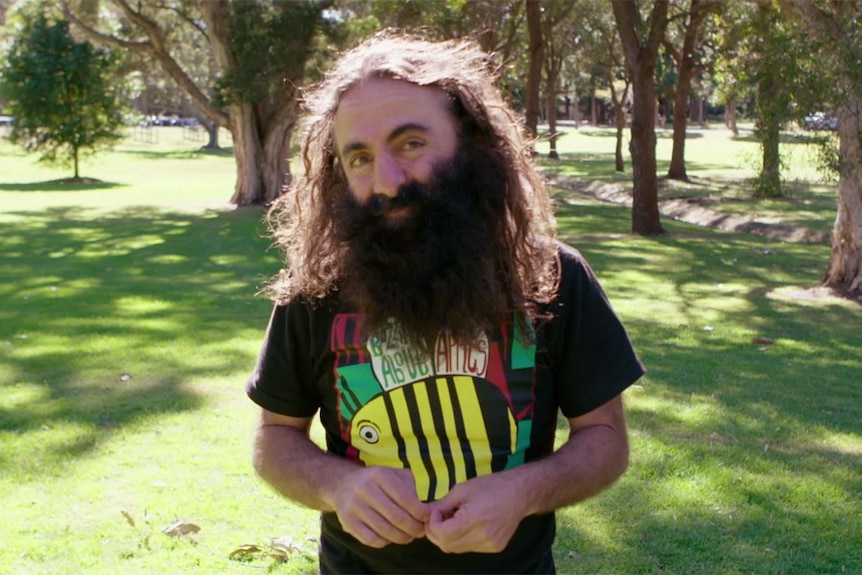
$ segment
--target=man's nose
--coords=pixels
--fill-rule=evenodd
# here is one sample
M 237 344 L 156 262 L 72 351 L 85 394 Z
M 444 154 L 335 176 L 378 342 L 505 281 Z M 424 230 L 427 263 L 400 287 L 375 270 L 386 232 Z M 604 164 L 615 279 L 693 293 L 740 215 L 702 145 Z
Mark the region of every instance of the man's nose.
M 389 197 L 396 197 L 398 193 L 399 188 L 407 181 L 407 177 L 401 164 L 398 158 L 389 154 L 382 154 L 375 157 L 374 194 L 383 195 Z

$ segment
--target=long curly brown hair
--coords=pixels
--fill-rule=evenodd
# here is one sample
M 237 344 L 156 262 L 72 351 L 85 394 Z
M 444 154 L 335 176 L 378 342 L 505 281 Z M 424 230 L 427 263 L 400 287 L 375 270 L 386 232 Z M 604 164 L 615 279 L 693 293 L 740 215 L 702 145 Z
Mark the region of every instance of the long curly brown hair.
M 554 244 L 555 223 L 548 193 L 534 163 L 530 142 L 525 138 L 520 121 L 495 84 L 496 70 L 490 56 L 468 41 L 433 42 L 391 33 L 379 34 L 346 53 L 332 72 L 303 97 L 307 113 L 302 152 L 304 172 L 272 206 L 267 217 L 277 245 L 284 251 L 288 267 L 269 285 L 269 294 L 280 304 L 296 299 L 318 300 L 339 289 L 346 247 L 335 237 L 333 213 L 339 197 L 348 189 L 335 149 L 332 123 L 341 97 L 349 88 L 371 78 L 388 78 L 439 88 L 450 95 L 454 115 L 459 126 L 461 144 L 487 150 L 501 177 L 500 199 L 488 202 L 498 204 L 490 224 L 495 233 L 497 261 L 494 281 L 501 283 L 512 307 L 535 318 L 539 304 L 550 302 L 556 292 L 558 280 L 557 250 Z

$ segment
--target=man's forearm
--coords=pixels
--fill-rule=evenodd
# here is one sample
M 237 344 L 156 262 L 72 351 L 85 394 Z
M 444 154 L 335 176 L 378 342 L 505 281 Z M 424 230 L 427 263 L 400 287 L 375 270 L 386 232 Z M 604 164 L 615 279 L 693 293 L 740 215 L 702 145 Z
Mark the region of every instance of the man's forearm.
M 289 425 L 263 424 L 259 427 L 255 442 L 254 463 L 258 474 L 284 496 L 296 502 L 318 510 L 336 512 L 344 530 L 366 545 L 379 548 L 392 543 L 405 544 L 424 535 L 426 521 L 429 515 L 429 508 L 417 498 L 414 478 L 409 470 L 383 467 L 367 467 L 326 453 L 308 438 L 307 428 L 294 420 Z
M 526 515 L 551 512 L 556 509 L 577 503 L 597 494 L 618 479 L 625 471 L 628 465 L 628 444 L 625 431 L 601 425 L 585 428 L 575 433 L 553 454 L 543 459 L 512 470 L 513 475 L 521 476 L 511 478 L 519 483 L 529 498 Z
M 309 439 L 305 431 L 292 427 L 277 425 L 262 425 L 258 430 L 255 440 L 254 453 L 254 466 L 259 475 L 277 491 L 286 497 L 303 505 L 323 511 L 334 511 L 333 500 L 327 495 L 335 492 L 334 481 L 358 467 L 355 463 L 327 454 Z

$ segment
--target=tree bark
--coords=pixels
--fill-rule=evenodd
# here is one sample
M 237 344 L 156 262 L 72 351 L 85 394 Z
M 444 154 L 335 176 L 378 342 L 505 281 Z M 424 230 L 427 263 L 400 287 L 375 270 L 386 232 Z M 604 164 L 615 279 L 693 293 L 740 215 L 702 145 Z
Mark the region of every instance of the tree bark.
M 658 0 L 654 2 L 648 27 L 641 26 L 638 4 L 629 0 L 615 0 L 612 5 L 632 83 L 633 99 L 630 151 L 632 156 L 633 186 L 632 232 L 641 235 L 656 235 L 665 233 L 660 221 L 658 202 L 658 187 L 656 157 L 656 136 L 655 132 L 656 108 L 655 72 L 657 52 L 667 26 L 668 1 Z M 641 29 L 648 30 L 644 38 L 638 34 Z
M 529 65 L 525 116 L 526 126 L 531 136 L 535 138 L 538 134 L 538 121 L 539 99 L 543 53 L 543 46 L 541 30 L 541 8 L 538 0 L 526 0 L 526 13 L 529 38 Z
M 762 164 L 755 191 L 756 197 L 778 197 L 782 196 L 781 181 L 780 142 L 780 123 L 776 114 L 765 111 L 758 115 L 758 124 L 756 128 L 762 147 Z M 766 110 L 771 102 L 775 101 L 779 96 L 777 92 L 782 89 L 774 74 L 763 74 L 759 80 L 757 96 L 760 109 Z
M 263 199 L 265 203 L 270 203 L 285 191 L 286 186 L 290 184 L 291 178 L 289 162 L 291 142 L 299 114 L 297 98 L 287 98 L 284 104 L 270 115 L 263 143 L 263 153 L 261 157 L 261 169 L 264 177 L 265 195 Z
M 628 97 L 628 93 L 630 85 L 627 78 L 622 94 L 618 93 L 614 84 L 614 79 L 610 68 L 605 68 L 606 78 L 610 87 L 611 95 L 614 107 L 616 128 L 615 159 L 615 171 L 620 172 L 625 172 L 625 165 L 622 148 L 624 130 L 626 126 L 626 113 L 624 105 Z
M 556 97 L 555 93 L 550 93 L 547 98 L 549 135 L 549 159 L 558 160 L 559 156 L 557 149 L 557 112 Z
M 859 141 L 862 130 L 862 97 L 857 97 L 856 101 L 845 104 L 837 109 L 838 124 L 840 168 L 838 187 L 838 210 L 832 233 L 832 249 L 830 259 L 825 272 L 823 284 L 845 293 L 862 293 L 862 146 Z
M 725 106 L 725 124 L 731 131 L 734 135 L 738 135 L 737 118 L 737 103 L 735 99 L 731 99 Z
M 707 4 L 702 0 L 691 0 L 687 23 L 685 29 L 682 51 L 677 51 L 669 43 L 665 44 L 676 62 L 678 70 L 678 76 L 674 99 L 673 118 L 673 140 L 672 157 L 667 176 L 669 179 L 688 181 L 685 159 L 686 132 L 688 117 L 689 98 L 691 90 L 691 83 L 696 70 L 696 52 L 698 48 L 698 37 L 702 23 L 707 15 Z
M 622 106 L 617 106 L 615 114 L 616 118 L 615 171 L 620 172 L 625 172 L 625 163 L 623 155 L 623 139 L 626 122 L 626 116 L 625 111 Z

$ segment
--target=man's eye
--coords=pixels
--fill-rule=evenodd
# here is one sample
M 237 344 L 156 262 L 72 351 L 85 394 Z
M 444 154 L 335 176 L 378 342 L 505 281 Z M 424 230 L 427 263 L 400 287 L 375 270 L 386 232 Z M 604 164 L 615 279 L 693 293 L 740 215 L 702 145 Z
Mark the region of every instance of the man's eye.
M 423 147 L 425 143 L 421 140 L 416 139 L 412 140 L 407 140 L 402 146 L 403 151 L 409 151 L 417 149 Z
M 359 168 L 367 164 L 371 159 L 366 155 L 357 155 L 349 158 L 348 165 L 352 168 Z

